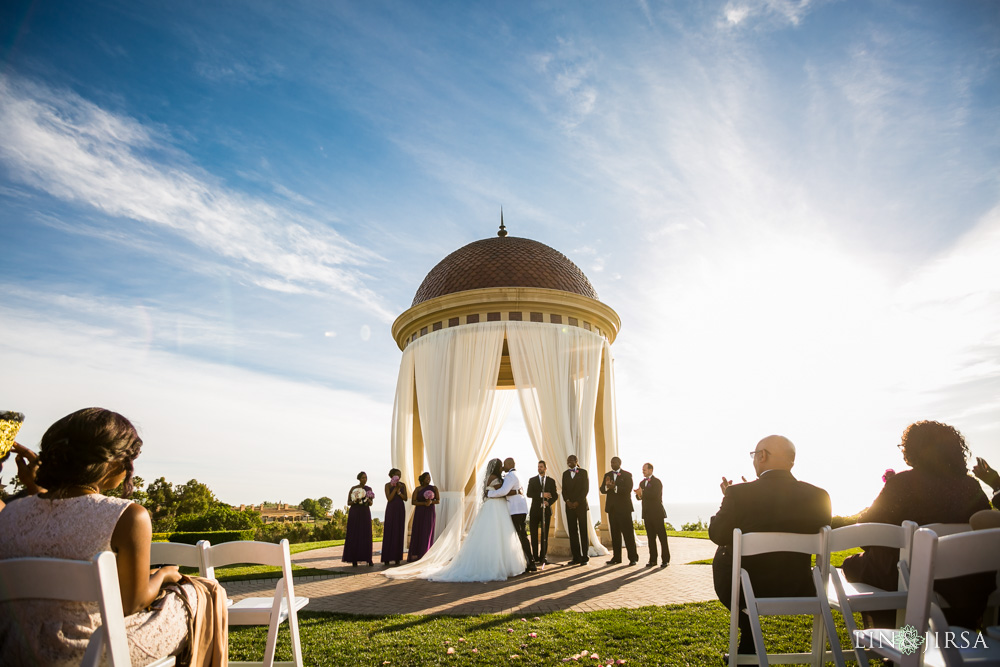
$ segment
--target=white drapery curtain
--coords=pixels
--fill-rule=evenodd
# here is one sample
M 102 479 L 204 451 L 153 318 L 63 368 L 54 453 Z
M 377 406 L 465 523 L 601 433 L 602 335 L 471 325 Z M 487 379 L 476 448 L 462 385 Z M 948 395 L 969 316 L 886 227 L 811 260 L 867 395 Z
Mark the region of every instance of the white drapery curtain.
M 420 338 L 409 345 L 403 354 L 412 360 L 417 407 L 424 444 L 424 450 L 433 484 L 438 487 L 440 498 L 436 511 L 435 545 L 418 563 L 394 569 L 394 576 L 411 576 L 447 562 L 459 548 L 465 521 L 465 485 L 481 464 L 500 431 L 509 411 L 511 400 L 496 389 L 504 336 L 504 323 L 485 323 L 480 325 L 443 329 Z M 404 360 L 397 390 L 397 405 L 406 403 L 408 399 L 398 395 L 410 385 L 402 375 L 407 364 Z M 399 455 L 406 438 L 394 431 L 394 440 L 404 440 L 403 444 L 393 443 L 393 456 Z M 409 443 L 412 450 L 412 429 Z
M 550 464 L 552 471 L 560 470 L 569 455 L 576 455 L 580 466 L 589 470 L 594 462 L 594 430 L 601 362 L 607 343 L 602 337 L 579 328 L 531 323 L 508 323 L 507 338 L 514 381 L 527 427 L 536 453 Z M 595 517 L 591 517 L 588 526 L 591 556 L 605 555 L 607 551 L 600 542 L 594 527 Z M 564 502 L 559 504 L 560 511 L 556 514 L 557 530 L 566 526 Z M 597 493 L 597 487 L 592 479 L 591 493 Z M 613 394 L 604 395 L 613 402 Z M 561 480 L 561 476 L 554 474 L 555 480 Z M 615 437 L 613 448 L 618 450 Z
M 413 453 L 414 401 L 415 397 L 413 356 L 404 354 L 400 366 L 394 403 L 391 448 L 392 467 L 399 468 L 401 472 L 401 481 L 405 482 L 409 495 L 416 487 L 417 476 L 421 473 L 415 468 L 423 466 L 423 461 L 413 462 Z M 408 526 L 414 508 L 406 497 L 406 525 Z

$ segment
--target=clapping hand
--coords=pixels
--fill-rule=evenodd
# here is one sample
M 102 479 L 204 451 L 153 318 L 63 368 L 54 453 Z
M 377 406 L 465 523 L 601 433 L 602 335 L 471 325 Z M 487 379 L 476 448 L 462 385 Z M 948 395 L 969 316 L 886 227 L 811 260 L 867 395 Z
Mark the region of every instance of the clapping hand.
M 729 480 L 724 475 L 722 478 L 722 482 L 719 487 L 724 495 L 728 488 L 734 484 L 733 480 Z M 747 482 L 745 476 L 741 476 L 742 482 L 745 483 Z
M 1000 474 L 997 470 L 992 468 L 983 458 L 977 456 L 976 463 L 971 470 L 976 477 L 991 487 L 995 491 L 1000 490 Z

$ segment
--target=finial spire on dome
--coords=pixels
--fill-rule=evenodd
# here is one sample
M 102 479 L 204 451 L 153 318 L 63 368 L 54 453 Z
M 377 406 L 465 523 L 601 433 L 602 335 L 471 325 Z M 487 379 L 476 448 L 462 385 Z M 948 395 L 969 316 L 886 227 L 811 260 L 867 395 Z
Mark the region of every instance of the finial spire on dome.
M 507 232 L 504 223 L 502 205 L 501 208 L 501 221 L 498 233 L 498 236 L 502 238 L 507 236 Z

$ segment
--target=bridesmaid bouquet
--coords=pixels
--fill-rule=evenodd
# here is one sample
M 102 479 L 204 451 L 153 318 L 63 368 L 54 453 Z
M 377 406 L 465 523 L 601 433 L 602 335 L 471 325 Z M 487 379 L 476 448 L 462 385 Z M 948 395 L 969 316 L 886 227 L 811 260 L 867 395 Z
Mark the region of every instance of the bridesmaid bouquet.
M 393 475 L 390 481 L 392 486 L 396 486 L 398 484 L 400 477 L 397 475 Z
M 366 489 L 365 495 L 365 499 L 369 500 L 373 500 L 375 497 L 374 491 L 370 489 Z
M 356 504 L 362 502 L 366 500 L 368 496 L 369 491 L 368 493 L 363 487 L 359 487 L 352 490 L 350 494 L 350 498 L 352 502 Z
M 427 489 L 423 492 L 423 496 L 425 500 L 433 500 L 435 496 L 435 492 L 431 489 Z

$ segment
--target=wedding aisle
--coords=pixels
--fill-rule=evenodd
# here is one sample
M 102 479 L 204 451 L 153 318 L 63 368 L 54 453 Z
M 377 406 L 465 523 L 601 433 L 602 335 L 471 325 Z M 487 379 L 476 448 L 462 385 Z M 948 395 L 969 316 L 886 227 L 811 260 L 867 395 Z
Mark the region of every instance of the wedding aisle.
M 714 556 L 715 545 L 706 539 L 670 538 L 671 564 L 668 568 L 643 568 L 648 552 L 640 546 L 640 565 L 629 567 L 604 565 L 604 559 L 593 559 L 586 567 L 562 566 L 558 560 L 536 574 L 519 576 L 503 582 L 481 583 L 437 583 L 420 580 L 392 580 L 380 575 L 382 566 L 354 568 L 339 562 L 342 546 L 293 554 L 293 561 L 302 566 L 330 570 L 344 576 L 296 578 L 296 592 L 312 599 L 306 610 L 369 615 L 402 614 L 432 614 L 463 615 L 487 613 L 528 614 L 562 610 L 588 611 L 715 600 L 711 566 L 686 564 Z M 267 594 L 274 589 L 275 580 L 230 582 L 225 585 L 229 596 L 237 600 L 247 596 Z

